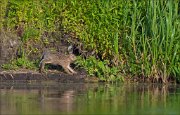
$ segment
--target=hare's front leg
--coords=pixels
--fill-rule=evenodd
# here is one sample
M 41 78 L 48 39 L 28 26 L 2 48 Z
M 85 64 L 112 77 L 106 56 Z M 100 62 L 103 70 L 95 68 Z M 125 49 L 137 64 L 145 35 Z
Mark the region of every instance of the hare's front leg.
M 69 64 L 67 67 L 71 73 L 72 71 L 73 74 L 77 74 L 78 73 L 74 71 L 70 66 Z

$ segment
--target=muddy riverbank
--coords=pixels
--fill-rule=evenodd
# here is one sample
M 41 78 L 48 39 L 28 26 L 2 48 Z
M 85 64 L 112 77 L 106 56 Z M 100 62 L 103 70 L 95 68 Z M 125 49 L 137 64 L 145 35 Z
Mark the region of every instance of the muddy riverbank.
M 52 71 L 48 71 L 45 73 L 40 73 L 37 71 L 29 70 L 25 70 L 21 69 L 23 70 L 7 70 L 9 71 L 1 70 L 0 73 L 0 82 L 11 81 L 56 81 L 64 83 L 73 83 L 86 82 L 87 80 L 87 76 L 85 72 L 79 72 L 78 74 L 70 75 L 62 72 Z

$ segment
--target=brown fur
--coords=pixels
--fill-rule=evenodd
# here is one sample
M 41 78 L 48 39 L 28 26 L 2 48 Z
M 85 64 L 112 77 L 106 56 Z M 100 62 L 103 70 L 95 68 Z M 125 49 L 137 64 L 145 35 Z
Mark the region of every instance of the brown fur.
M 44 70 L 44 68 L 45 64 L 49 64 L 58 65 L 62 66 L 66 73 L 67 72 L 69 74 L 74 74 L 78 73 L 74 71 L 70 66 L 71 63 L 76 60 L 76 59 L 75 55 L 71 54 L 67 55 L 58 53 L 51 53 L 47 52 L 45 53 L 44 53 L 42 58 L 40 62 L 40 72 L 43 72 Z

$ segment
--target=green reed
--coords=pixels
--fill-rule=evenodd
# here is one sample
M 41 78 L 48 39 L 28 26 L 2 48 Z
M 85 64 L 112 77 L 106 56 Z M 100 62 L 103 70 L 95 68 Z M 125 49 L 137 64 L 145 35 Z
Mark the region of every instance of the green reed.
M 179 22 L 180 22 L 178 14 L 178 1 L 158 1 L 160 0 L 154 1 L 149 1 L 151 0 L 145 2 L 148 7 L 144 10 L 146 10 L 146 15 L 142 16 L 139 20 L 137 16 L 138 13 L 139 17 L 142 13 L 136 8 L 136 3 L 134 3 L 134 15 L 132 15 L 132 21 L 131 34 L 130 38 L 133 40 L 130 43 L 132 47 L 133 52 L 133 56 L 129 57 L 130 59 L 134 56 L 134 62 L 136 62 L 135 64 L 130 62 L 129 61 L 129 65 L 133 71 L 135 67 L 136 75 L 141 75 L 158 79 L 160 78 L 163 82 L 167 82 L 168 77 L 172 76 L 176 76 L 179 75 L 179 39 L 180 41 L 179 34 Z

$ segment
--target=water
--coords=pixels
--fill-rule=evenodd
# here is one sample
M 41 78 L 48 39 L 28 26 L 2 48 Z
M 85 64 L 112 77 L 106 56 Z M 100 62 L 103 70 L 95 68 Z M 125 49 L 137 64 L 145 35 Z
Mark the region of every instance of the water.
M 22 115 L 31 114 L 36 115 L 41 114 L 45 115 L 64 114 L 72 115 L 77 114 L 93 114 L 105 114 L 136 115 L 180 115 L 180 86 L 176 85 L 172 85 L 144 84 L 94 84 L 90 83 L 66 84 L 55 83 L 50 83 L 0 83 L 0 114 L 4 115 L 5 114 Z

